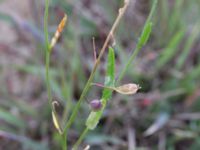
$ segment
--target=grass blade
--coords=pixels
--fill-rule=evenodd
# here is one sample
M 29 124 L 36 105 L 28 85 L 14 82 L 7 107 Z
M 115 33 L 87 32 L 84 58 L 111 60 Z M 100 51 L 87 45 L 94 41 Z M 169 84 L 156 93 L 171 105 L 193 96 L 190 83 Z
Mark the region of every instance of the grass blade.
M 182 53 L 181 54 L 178 59 L 176 67 L 179 69 L 182 67 L 188 55 L 190 50 L 194 44 L 194 43 L 197 39 L 200 33 L 200 29 L 199 27 L 200 23 L 198 23 L 193 27 L 191 35 L 187 38 L 189 39 L 187 40 Z
M 6 111 L 2 109 L 0 109 L 0 120 L 3 120 L 8 123 L 17 127 L 21 128 L 25 128 L 25 123 L 21 118 L 17 118 L 19 117 L 13 115 L 7 111 Z
M 143 31 L 140 38 L 138 43 L 138 47 L 141 48 L 145 45 L 149 38 L 152 30 L 152 22 L 148 22 L 144 27 Z
M 176 33 L 169 43 L 169 44 L 165 50 L 161 52 L 161 55 L 157 62 L 156 67 L 157 65 L 157 69 L 159 69 L 164 66 L 167 62 L 169 62 L 176 53 L 178 49 L 177 48 L 180 43 L 180 42 L 183 38 L 185 34 L 185 30 L 183 29 L 182 29 Z

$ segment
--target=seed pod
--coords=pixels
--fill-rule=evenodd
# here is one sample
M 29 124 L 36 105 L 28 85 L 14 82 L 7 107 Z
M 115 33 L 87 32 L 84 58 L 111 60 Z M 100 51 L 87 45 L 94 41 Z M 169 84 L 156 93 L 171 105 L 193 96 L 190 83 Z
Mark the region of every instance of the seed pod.
M 66 13 L 58 26 L 53 38 L 52 39 L 50 45 L 51 50 L 55 45 L 57 42 L 57 41 L 61 34 L 64 28 L 67 21 L 67 16 Z
M 60 134 L 63 134 L 63 132 L 59 119 L 55 109 L 55 106 L 59 104 L 58 103 L 57 101 L 53 101 L 52 104 L 52 117 L 55 128 L 57 129 Z
M 118 93 L 126 95 L 135 94 L 138 90 L 139 89 L 141 88 L 139 85 L 130 83 L 131 84 L 126 84 L 115 88 L 115 91 L 119 92 Z
M 126 84 L 118 87 L 113 87 L 105 86 L 99 83 L 93 83 L 90 85 L 100 86 L 98 87 L 109 88 L 107 89 L 113 90 L 119 93 L 124 95 L 128 95 L 135 94 L 138 90 L 138 89 L 142 88 L 138 85 L 133 83 Z
M 94 101 L 93 99 L 90 103 L 90 106 L 93 111 L 97 111 L 101 110 L 102 106 L 102 102 L 100 100 L 96 99 Z

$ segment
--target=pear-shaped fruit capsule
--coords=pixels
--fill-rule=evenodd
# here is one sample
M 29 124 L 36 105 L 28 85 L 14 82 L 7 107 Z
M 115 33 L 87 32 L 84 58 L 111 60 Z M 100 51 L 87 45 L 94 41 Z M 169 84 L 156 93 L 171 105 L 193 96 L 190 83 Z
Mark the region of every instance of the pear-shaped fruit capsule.
M 118 93 L 126 95 L 135 94 L 141 87 L 137 84 L 129 83 L 131 84 L 126 84 L 115 88 L 115 92 L 116 90 Z
M 90 85 L 95 85 L 101 87 L 110 89 L 115 91 L 119 93 L 124 95 L 128 95 L 135 94 L 141 87 L 137 84 L 132 83 L 121 85 L 123 86 L 113 87 L 105 86 L 99 83 L 93 83 Z
M 102 106 L 102 102 L 100 100 L 96 99 L 95 99 L 90 102 L 90 106 L 92 110 L 93 111 L 97 111 L 101 110 Z

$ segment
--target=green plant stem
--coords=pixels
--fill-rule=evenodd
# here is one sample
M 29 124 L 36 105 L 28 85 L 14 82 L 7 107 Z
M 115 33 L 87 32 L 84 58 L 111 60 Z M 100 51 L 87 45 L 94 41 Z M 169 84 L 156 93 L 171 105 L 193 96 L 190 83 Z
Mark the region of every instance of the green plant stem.
M 103 55 L 110 40 L 113 36 L 114 32 L 125 12 L 125 10 L 126 10 L 129 3 L 127 3 L 129 2 L 125 3 L 123 8 L 120 8 L 119 13 L 109 33 L 107 37 L 101 50 L 100 51 L 99 57 L 97 59 L 94 66 L 89 78 L 86 84 L 78 101 L 74 108 L 72 113 L 69 119 L 69 120 L 66 125 L 64 131 L 65 137 L 67 137 L 67 135 L 68 129 L 69 129 L 76 118 L 77 114 L 83 100 L 83 99 L 87 93 L 94 78 L 95 73 L 97 68 L 100 63 L 100 61 Z
M 50 57 L 50 53 L 48 52 L 46 52 L 46 67 L 45 65 L 46 71 L 46 84 L 47 88 L 48 96 L 49 105 L 51 106 L 52 97 L 50 83 L 49 68 Z
M 136 56 L 137 56 L 138 53 L 141 49 L 138 45 L 137 46 L 133 53 L 129 59 L 128 62 L 120 73 L 119 78 L 118 76 L 117 83 L 119 83 L 121 81 L 125 74 L 128 69 Z
M 50 84 L 50 79 L 49 72 L 50 64 L 51 48 L 49 43 L 48 26 L 48 21 L 49 5 L 49 0 L 45 0 L 45 8 L 44 21 L 44 25 L 45 41 L 45 49 L 46 47 L 45 56 L 46 61 L 45 59 L 45 64 L 46 74 L 45 72 L 46 83 L 48 95 L 49 106 L 51 106 L 52 100 L 52 96 Z M 67 144 L 66 135 L 64 134 L 61 135 L 62 141 L 62 146 L 63 150 L 67 150 Z
M 118 16 L 115 21 L 107 37 L 101 50 L 100 51 L 99 57 L 97 59 L 94 66 L 89 78 L 87 82 L 79 99 L 74 109 L 66 126 L 65 130 L 67 130 L 71 125 L 74 121 L 81 103 L 87 92 L 93 79 L 97 68 L 100 63 L 100 61 L 105 51 L 108 44 L 108 43 L 112 37 L 115 30 L 126 9 L 127 5 L 125 3 L 125 7 L 122 8 L 124 9 L 120 11 Z
M 78 148 L 78 147 L 83 139 L 86 135 L 89 130 L 87 127 L 86 127 L 77 141 L 74 145 L 72 150 L 77 150 Z
M 44 22 L 44 26 L 45 40 L 45 44 L 46 52 L 45 50 L 46 59 L 45 57 L 46 61 L 45 67 L 46 69 L 46 75 L 45 73 L 46 77 L 45 75 L 46 79 L 46 84 L 47 88 L 48 96 L 49 105 L 51 106 L 51 102 L 52 98 L 50 84 L 49 70 L 50 56 L 50 48 L 49 43 L 48 28 L 48 14 L 49 4 L 49 0 L 46 0 L 45 3 L 45 7 Z
M 49 50 L 49 42 L 48 27 L 48 18 L 49 4 L 49 0 L 45 0 L 45 7 L 44 22 L 44 28 L 45 40 L 45 44 L 46 52 L 50 51 Z
M 67 150 L 67 135 L 66 134 L 62 134 L 62 150 Z
M 125 73 L 128 69 L 133 61 L 137 55 L 138 53 L 141 49 L 143 45 L 144 44 L 146 43 L 141 43 L 141 41 L 140 41 L 142 37 L 140 37 L 140 38 L 133 53 L 130 57 L 127 64 L 125 66 L 121 72 L 117 80 L 117 82 L 118 84 L 120 80 L 121 81 L 125 74 Z M 154 12 L 156 8 L 158 0 L 154 0 L 152 8 L 148 17 L 145 23 L 144 28 L 145 30 L 145 28 L 149 23 L 152 18 Z

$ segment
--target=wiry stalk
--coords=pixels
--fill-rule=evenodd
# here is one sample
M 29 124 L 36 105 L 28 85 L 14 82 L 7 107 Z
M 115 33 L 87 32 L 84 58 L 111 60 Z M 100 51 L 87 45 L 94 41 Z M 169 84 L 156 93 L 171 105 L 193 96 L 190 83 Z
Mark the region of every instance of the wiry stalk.
M 46 79 L 46 84 L 47 88 L 48 96 L 49 105 L 51 106 L 52 95 L 51 93 L 50 82 L 49 71 L 50 55 L 49 37 L 48 34 L 48 14 L 49 4 L 49 0 L 45 0 L 45 10 L 44 21 L 44 25 L 45 41 L 45 57 L 46 61 L 45 63 L 46 71 L 45 75 Z
M 125 0 L 124 6 L 123 7 L 119 9 L 119 12 L 117 17 L 107 37 L 105 41 L 98 57 L 95 63 L 91 73 L 87 82 L 77 103 L 73 110 L 73 111 L 69 119 L 69 120 L 66 125 L 64 131 L 65 140 L 67 139 L 67 135 L 68 129 L 69 129 L 76 118 L 77 114 L 83 100 L 83 99 L 87 93 L 94 78 L 94 77 L 96 70 L 100 63 L 100 61 L 107 47 L 109 42 L 112 38 L 116 28 L 118 25 L 126 10 L 128 6 L 129 2 L 129 0 Z
M 151 21 L 152 17 L 157 5 L 158 0 L 154 0 L 153 5 L 151 9 L 150 13 L 145 23 L 142 34 L 141 35 L 140 39 L 139 39 L 135 49 L 129 59 L 125 66 L 123 68 L 119 75 L 118 80 L 117 78 L 117 82 L 118 84 L 121 79 L 122 81 L 123 76 L 124 78 L 125 73 L 128 69 L 135 58 L 141 49 L 144 44 L 145 46 L 147 39 L 148 41 L 149 36 L 151 32 L 152 31 L 146 31 L 149 32 L 148 35 L 144 32 L 147 32 L 145 31 L 151 23 Z M 146 38 L 146 40 L 142 41 L 143 38 Z
M 78 101 L 73 111 L 71 116 L 70 117 L 69 121 L 68 121 L 66 126 L 65 129 L 66 131 L 69 128 L 74 121 L 78 112 L 78 111 L 80 107 L 80 105 L 83 99 L 87 93 L 91 83 L 92 83 L 96 70 L 104 53 L 109 42 L 112 37 L 113 34 L 116 28 L 119 23 L 120 20 L 124 14 L 125 11 L 128 5 L 129 1 L 127 0 L 125 2 L 125 3 L 124 7 L 119 9 L 119 13 L 109 33 L 107 37 L 101 50 L 100 51 L 99 57 L 97 59 L 97 61 L 96 61 L 89 78 L 86 84 Z

